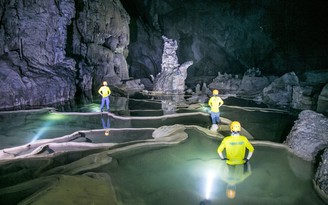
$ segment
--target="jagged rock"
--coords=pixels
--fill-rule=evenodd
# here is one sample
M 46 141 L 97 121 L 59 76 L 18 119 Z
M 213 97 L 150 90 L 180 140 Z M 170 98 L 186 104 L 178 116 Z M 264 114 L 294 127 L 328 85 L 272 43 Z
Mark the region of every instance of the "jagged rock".
M 263 102 L 270 105 L 276 105 L 284 107 L 289 107 L 292 101 L 293 87 L 299 85 L 299 80 L 295 73 L 294 72 L 290 72 L 285 74 L 281 77 L 273 81 L 269 86 L 264 88 L 262 94 L 263 98 Z
M 319 96 L 317 104 L 317 112 L 324 113 L 324 114 L 328 114 L 328 83 L 327 83 L 322 90 Z
M 75 81 L 75 73 L 74 71 L 64 67 L 59 67 L 40 66 L 39 69 L 33 68 L 35 69 L 30 68 L 24 61 L 16 60 L 19 59 L 18 54 L 11 53 L 11 56 L 2 56 L 0 60 L 0 96 L 1 94 L 0 103 L 0 109 L 24 109 L 33 107 L 50 105 L 60 103 L 64 103 L 70 100 L 73 100 L 76 92 Z
M 214 81 L 207 86 L 212 90 L 214 89 L 218 89 L 222 94 L 227 93 L 236 93 L 239 88 L 241 81 L 241 79 L 237 78 L 236 77 L 226 73 L 222 74 L 219 72 L 217 77 L 214 79 L 212 80 Z
M 76 24 L 73 24 L 73 32 L 72 53 L 83 57 L 93 71 L 88 78 L 92 78 L 94 87 L 93 86 L 94 91 L 98 89 L 104 79 L 111 85 L 115 85 L 122 84 L 121 80 L 129 79 L 128 70 L 128 66 L 125 59 L 128 52 L 127 46 L 129 43 L 129 27 L 130 17 L 124 9 L 119 0 L 112 0 L 110 1 L 104 0 L 98 1 L 87 1 L 83 3 L 87 5 L 77 9 L 77 13 Z M 78 76 L 81 82 L 84 77 L 86 76 Z M 82 85 L 81 89 L 90 86 L 85 86 Z
M 313 161 L 319 152 L 328 147 L 328 137 L 327 133 L 328 123 L 328 118 L 321 114 L 309 110 L 305 110 L 300 113 L 298 119 L 295 123 L 291 131 L 284 142 L 287 146 L 291 148 L 292 152 L 298 156 L 308 161 Z
M 328 201 L 328 148 L 326 148 L 323 153 L 321 157 L 320 162 L 318 168 L 314 177 L 314 181 L 321 191 L 325 193 L 323 193 L 323 197 L 327 203 Z
M 293 89 L 292 99 L 292 103 L 291 104 L 292 108 L 300 110 L 313 110 L 316 104 L 314 96 L 314 90 L 312 87 L 308 86 L 294 86 Z
M 237 94 L 240 95 L 244 95 L 251 96 L 256 95 L 262 93 L 263 89 L 268 86 L 271 82 L 270 82 L 269 78 L 268 78 L 264 76 L 261 77 L 255 76 L 244 75 L 241 81 Z
M 180 94 L 184 93 L 185 87 L 185 80 L 187 76 L 187 71 L 188 67 L 194 63 L 192 61 L 188 61 L 184 63 L 180 66 L 178 63 L 178 59 L 176 53 L 178 46 L 176 40 L 169 39 L 163 36 L 164 44 L 162 59 L 162 70 L 156 77 L 154 81 L 154 85 L 153 90 L 162 92 L 167 93 L 175 93 Z
M 126 89 L 129 90 L 142 90 L 146 87 L 142 84 L 141 85 L 141 80 L 139 79 L 135 80 L 126 81 Z
M 77 83 L 79 93 L 90 92 L 93 85 L 96 90 L 104 79 L 111 84 L 121 84 L 121 80 L 128 79 L 128 72 L 126 60 L 129 41 L 129 16 L 124 9 L 119 0 L 81 1 L 77 3 L 73 0 L 27 1 L 12 0 L 0 3 L 1 20 L 0 35 L 0 49 L 1 63 L 6 68 L 1 70 L 2 79 L 0 93 L 4 98 L 0 103 L 0 108 L 10 109 L 17 107 L 47 105 L 72 100 L 75 95 Z M 75 61 L 68 56 L 76 56 L 78 67 Z M 8 72 L 12 78 L 6 80 Z

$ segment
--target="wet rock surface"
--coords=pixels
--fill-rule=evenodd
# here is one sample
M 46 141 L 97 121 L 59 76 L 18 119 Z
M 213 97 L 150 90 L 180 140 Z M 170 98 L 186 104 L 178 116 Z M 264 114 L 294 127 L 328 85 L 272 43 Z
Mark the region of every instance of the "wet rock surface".
M 314 180 L 319 189 L 324 192 L 322 197 L 327 199 L 328 195 L 327 175 L 327 166 L 328 156 L 327 152 L 328 146 L 328 137 L 327 133 L 328 129 L 328 118 L 323 115 L 309 110 L 305 110 L 307 111 L 302 111 L 299 115 L 299 119 L 295 123 L 284 144 L 285 144 L 298 156 L 306 160 L 311 161 L 319 160 L 319 167 L 317 168 Z

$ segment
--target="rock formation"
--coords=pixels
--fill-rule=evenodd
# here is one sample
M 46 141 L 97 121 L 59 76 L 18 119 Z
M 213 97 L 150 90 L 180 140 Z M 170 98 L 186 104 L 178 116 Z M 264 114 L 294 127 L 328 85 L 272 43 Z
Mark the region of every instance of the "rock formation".
M 168 38 L 163 35 L 164 46 L 162 58 L 162 63 L 161 65 L 162 69 L 160 73 L 156 77 L 154 82 L 154 86 L 153 90 L 165 93 L 170 93 L 183 94 L 185 89 L 185 80 L 187 76 L 187 71 L 188 67 L 194 63 L 191 61 L 186 62 L 181 65 L 178 63 L 178 59 L 176 53 L 177 47 L 178 49 L 177 41 Z
M 327 133 L 328 123 L 328 119 L 323 115 L 309 110 L 305 110 L 300 113 L 298 119 L 295 123 L 284 144 L 291 148 L 296 155 L 304 159 L 309 161 L 313 161 L 319 152 L 328 147 L 328 137 Z
M 328 148 L 326 148 L 323 153 L 321 157 L 320 162 L 318 168 L 314 177 L 314 181 L 319 188 L 320 189 L 319 192 L 323 199 L 328 203 L 328 171 L 327 173 L 328 167 Z
M 284 107 L 289 107 L 292 100 L 293 86 L 298 86 L 299 84 L 299 80 L 295 73 L 291 72 L 292 73 L 287 73 L 281 77 L 275 80 L 267 87 L 263 89 L 263 102 L 270 105 L 276 105 Z
M 1 24 L 0 31 L 0 63 L 1 67 L 0 72 L 0 93 L 1 97 L 0 104 L 0 109 L 4 109 L 23 108 L 58 103 L 68 101 L 73 99 L 76 91 L 75 84 L 75 79 L 76 73 L 74 60 L 66 57 L 67 26 L 72 23 L 71 19 L 75 16 L 74 0 L 58 1 L 27 1 L 11 0 L 11 1 L 0 1 Z
M 106 80 L 111 84 L 121 84 L 121 80 L 129 79 L 126 60 L 127 52 L 127 46 L 129 42 L 129 16 L 123 8 L 119 0 L 83 1 L 66 0 L 30 1 L 9 0 L 0 2 L 1 25 L 0 30 L 0 93 L 1 97 L 0 104 L 0 109 L 7 109 L 26 108 L 38 106 L 44 106 L 73 100 L 78 90 L 78 94 L 98 88 L 102 80 Z
M 323 190 L 327 198 L 328 196 L 327 165 L 328 157 L 327 153 L 328 145 L 328 137 L 327 133 L 328 129 L 328 118 L 321 114 L 308 110 L 304 110 L 299 115 L 299 119 L 295 123 L 285 142 L 284 143 L 291 149 L 293 153 L 307 161 L 315 161 L 317 157 L 317 159 L 321 162 L 318 168 L 314 179 L 319 189 Z
M 320 112 L 327 114 L 328 114 L 328 83 L 327 83 L 322 90 L 319 96 L 318 102 L 317 105 L 317 111 Z

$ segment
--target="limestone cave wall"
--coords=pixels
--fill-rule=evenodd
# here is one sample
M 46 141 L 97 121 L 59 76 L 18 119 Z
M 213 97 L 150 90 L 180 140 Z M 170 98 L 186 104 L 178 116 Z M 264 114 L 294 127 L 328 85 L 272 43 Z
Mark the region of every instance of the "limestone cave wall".
M 0 109 L 18 109 L 62 103 L 73 100 L 76 96 L 99 87 L 102 80 L 107 80 L 111 84 L 120 84 L 121 80 L 129 78 L 127 64 L 125 59 L 128 53 L 127 46 L 129 42 L 129 16 L 122 6 L 119 0 L 101 0 L 97 1 L 81 0 L 1 0 L 0 5 L 0 94 Z

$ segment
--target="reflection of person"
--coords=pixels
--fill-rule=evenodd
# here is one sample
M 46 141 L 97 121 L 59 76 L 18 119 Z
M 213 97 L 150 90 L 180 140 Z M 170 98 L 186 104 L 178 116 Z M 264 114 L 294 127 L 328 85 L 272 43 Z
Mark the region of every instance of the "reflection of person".
M 102 124 L 103 129 L 105 129 L 105 135 L 108 136 L 109 135 L 110 121 L 109 117 L 107 117 L 107 121 L 105 124 L 105 121 L 103 117 L 101 118 Z
M 212 125 L 221 123 L 220 122 L 220 112 L 219 107 L 221 107 L 224 103 L 222 99 L 218 96 L 219 92 L 219 91 L 215 89 L 212 93 L 213 93 L 213 96 L 209 99 L 208 104 L 210 107 L 211 111 L 210 116 L 211 114 Z
M 229 165 L 225 163 L 222 165 L 225 166 L 221 168 L 221 173 L 220 177 L 223 181 L 227 183 L 226 190 L 226 196 L 231 199 L 235 198 L 236 194 L 236 185 L 242 182 L 251 175 L 251 167 L 249 161 L 248 163 L 239 165 Z
M 241 130 L 241 126 L 239 122 L 235 121 L 233 121 L 230 125 L 231 135 L 224 138 L 218 148 L 217 151 L 221 159 L 226 159 L 226 163 L 230 165 L 233 165 L 242 164 L 246 162 L 251 158 L 254 151 L 254 147 L 252 145 L 245 136 L 241 136 L 239 133 Z M 224 158 L 223 153 L 222 153 L 225 148 L 226 152 L 226 158 Z M 248 150 L 248 154 L 246 158 L 245 159 L 246 149 Z
M 106 81 L 103 81 L 103 87 L 102 85 L 98 91 L 98 92 L 102 97 L 101 108 L 100 106 L 101 110 L 101 112 L 103 112 L 103 108 L 106 102 L 106 104 L 108 113 L 109 111 L 110 113 L 109 104 L 110 106 L 110 101 L 109 97 L 111 93 L 111 91 L 109 87 L 106 85 L 108 85 Z

